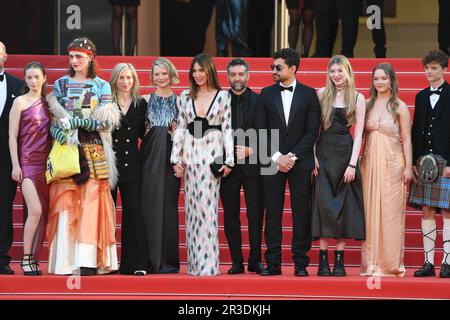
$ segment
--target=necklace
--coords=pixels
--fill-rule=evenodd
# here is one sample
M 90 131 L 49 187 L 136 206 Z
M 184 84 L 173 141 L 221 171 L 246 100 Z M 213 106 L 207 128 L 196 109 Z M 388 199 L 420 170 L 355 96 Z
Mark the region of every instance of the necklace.
M 341 96 L 343 91 L 344 91 L 344 88 L 340 89 L 336 88 L 337 90 L 337 96 L 340 97 Z

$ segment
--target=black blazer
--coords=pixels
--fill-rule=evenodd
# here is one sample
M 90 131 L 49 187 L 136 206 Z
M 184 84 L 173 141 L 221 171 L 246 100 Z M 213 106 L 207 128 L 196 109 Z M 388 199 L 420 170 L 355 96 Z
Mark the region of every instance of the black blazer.
M 10 75 L 5 72 L 5 79 L 2 81 L 6 81 L 7 87 L 7 96 L 2 114 L 0 116 L 0 165 L 5 166 L 12 167 L 10 155 L 8 142 L 9 136 L 8 132 L 9 130 L 9 114 L 15 98 L 23 93 L 22 91 L 25 84 L 24 81 Z
M 446 81 L 445 83 L 441 95 L 435 107 L 435 111 L 436 115 L 431 132 L 434 148 L 433 153 L 443 156 L 447 161 L 447 166 L 450 166 L 450 86 Z M 430 97 L 430 89 L 429 87 L 417 93 L 415 100 L 415 108 L 412 129 L 413 159 L 413 165 L 415 165 L 422 152 L 427 115 L 427 111 L 430 106 L 429 95 Z
M 138 148 L 138 140 L 143 138 L 145 131 L 145 122 L 147 107 L 146 99 L 140 98 L 135 107 L 131 105 L 126 115 L 121 114 L 120 127 L 112 132 L 113 148 L 116 155 L 116 163 L 119 173 L 119 183 L 136 182 L 140 182 L 142 175 L 140 154 Z
M 250 88 L 247 88 L 248 91 L 249 103 L 248 109 L 244 116 L 244 123 L 242 127 L 238 128 L 234 126 L 235 121 L 233 121 L 233 130 L 240 129 L 245 131 L 249 129 L 256 129 L 256 115 L 258 103 L 258 99 L 259 95 L 251 90 Z M 245 144 L 248 148 L 249 145 L 254 151 L 254 156 L 248 157 L 245 164 L 237 164 L 236 154 L 235 157 L 235 167 L 240 167 L 246 176 L 251 177 L 257 177 L 260 173 L 260 164 L 248 164 L 249 160 L 253 160 L 250 162 L 258 161 L 257 156 L 258 146 L 255 140 L 256 144 L 250 145 L 247 140 Z M 233 102 L 232 105 L 232 116 L 233 120 L 236 116 L 236 112 L 233 108 Z M 238 139 L 234 139 L 234 144 L 236 147 L 237 140 Z M 235 95 L 231 94 L 232 100 Z
M 277 83 L 269 87 L 264 88 L 261 93 L 259 99 L 257 115 L 257 127 L 260 129 L 268 129 L 268 137 L 267 142 L 268 157 L 271 157 L 277 150 L 284 155 L 290 152 L 296 155 L 298 159 L 294 167 L 304 170 L 312 170 L 314 167 L 314 160 L 313 147 L 318 137 L 320 122 L 320 104 L 315 89 L 304 85 L 297 81 L 294 93 L 287 126 L 286 124 L 281 96 L 280 85 Z M 277 147 L 276 141 L 272 141 L 270 131 L 279 129 L 279 143 Z

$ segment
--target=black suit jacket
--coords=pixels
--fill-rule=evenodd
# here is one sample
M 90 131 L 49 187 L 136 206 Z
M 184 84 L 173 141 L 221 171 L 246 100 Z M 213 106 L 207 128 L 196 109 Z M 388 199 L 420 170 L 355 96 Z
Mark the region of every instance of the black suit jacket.
M 435 107 L 436 116 L 431 129 L 431 133 L 434 147 L 433 153 L 443 156 L 447 161 L 447 166 L 450 166 L 450 85 L 446 82 L 442 90 L 442 93 Z M 415 100 L 415 108 L 412 129 L 413 159 L 413 165 L 415 165 L 422 152 L 428 108 L 431 108 L 429 99 L 430 95 L 430 89 L 429 87 L 417 93 Z
M 294 169 L 310 170 L 314 168 L 314 162 L 313 147 L 318 137 L 320 122 L 320 104 L 315 89 L 304 85 L 297 81 L 293 97 L 289 115 L 288 124 L 286 124 L 279 83 L 263 89 L 260 95 L 259 99 L 257 115 L 257 127 L 260 129 L 268 129 L 267 149 L 269 158 L 277 151 L 284 155 L 290 152 L 296 155 L 298 159 L 295 164 Z M 279 129 L 279 144 L 271 140 L 271 131 Z
M 7 96 L 4 108 L 2 113 L 0 116 L 0 165 L 5 166 L 12 167 L 10 155 L 8 142 L 9 136 L 8 132 L 9 130 L 9 116 L 11 108 L 16 97 L 22 94 L 22 90 L 25 82 L 17 78 L 10 75 L 5 72 L 5 79 L 2 81 L 6 81 L 7 87 Z
M 136 106 L 131 105 L 126 115 L 121 114 L 120 127 L 116 129 L 112 132 L 113 146 L 117 161 L 117 166 L 119 173 L 119 184 L 133 182 L 141 183 L 142 176 L 140 151 L 138 149 L 138 139 L 143 139 L 145 131 L 145 124 L 147 108 L 147 102 L 142 98 L 137 101 Z
M 245 131 L 249 129 L 256 129 L 256 115 L 258 103 L 258 99 L 259 95 L 251 90 L 250 88 L 247 88 L 249 96 L 249 105 L 244 116 L 244 122 L 243 126 L 238 128 L 234 126 L 235 121 L 233 121 L 233 130 L 240 129 Z M 257 141 L 246 141 L 245 146 L 251 146 L 254 152 L 254 156 L 249 157 L 245 159 L 245 164 L 237 164 L 237 159 L 235 154 L 235 167 L 240 167 L 246 176 L 251 177 L 257 177 L 260 173 L 260 167 L 259 163 L 255 164 L 249 164 L 251 163 L 258 162 L 257 155 L 258 148 Z M 236 110 L 233 109 L 234 105 L 232 102 L 232 116 L 233 120 L 236 116 Z M 234 145 L 236 146 L 237 140 L 235 137 L 234 141 Z M 231 94 L 232 100 L 235 95 Z

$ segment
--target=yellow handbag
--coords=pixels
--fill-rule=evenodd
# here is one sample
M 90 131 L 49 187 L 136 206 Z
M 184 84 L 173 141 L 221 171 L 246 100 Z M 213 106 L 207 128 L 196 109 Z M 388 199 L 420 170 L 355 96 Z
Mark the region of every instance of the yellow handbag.
M 56 139 L 53 144 L 52 148 L 47 160 L 46 178 L 47 184 L 60 179 L 67 178 L 80 173 L 79 154 L 78 148 L 76 145 L 60 144 Z

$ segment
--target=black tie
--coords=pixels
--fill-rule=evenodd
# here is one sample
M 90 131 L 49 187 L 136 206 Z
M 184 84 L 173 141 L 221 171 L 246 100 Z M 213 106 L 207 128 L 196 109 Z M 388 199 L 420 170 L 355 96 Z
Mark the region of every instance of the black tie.
M 0 81 L 1 83 L 4 79 L 4 74 L 0 74 Z
M 280 91 L 288 90 L 289 91 L 293 92 L 293 86 L 285 87 L 280 85 Z
M 442 92 L 438 90 L 434 91 L 431 91 L 430 89 L 430 96 L 434 94 L 439 95 L 443 94 L 442 93 Z
M 430 97 L 433 94 L 441 95 L 442 94 L 442 90 L 445 84 L 445 82 L 440 86 L 434 91 L 433 92 L 430 88 Z

